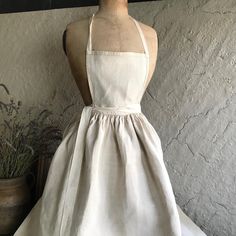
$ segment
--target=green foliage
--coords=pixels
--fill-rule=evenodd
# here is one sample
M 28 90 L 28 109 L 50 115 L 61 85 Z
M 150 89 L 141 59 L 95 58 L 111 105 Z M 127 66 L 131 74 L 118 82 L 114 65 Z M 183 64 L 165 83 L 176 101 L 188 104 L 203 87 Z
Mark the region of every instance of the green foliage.
M 21 101 L 16 102 L 11 97 L 10 102 L 6 103 L 0 101 L 0 114 L 2 114 L 3 120 L 0 126 L 0 178 L 11 178 L 21 176 L 27 173 L 34 162 L 38 160 L 38 158 L 51 158 L 55 151 L 55 142 L 59 143 L 62 138 L 62 132 L 56 125 L 52 125 L 46 120 L 52 113 L 46 109 L 40 112 L 35 118 L 31 118 L 25 121 L 19 111 L 22 105 Z M 5 85 L 0 84 L 0 88 L 2 87 L 8 96 L 10 96 L 9 91 Z

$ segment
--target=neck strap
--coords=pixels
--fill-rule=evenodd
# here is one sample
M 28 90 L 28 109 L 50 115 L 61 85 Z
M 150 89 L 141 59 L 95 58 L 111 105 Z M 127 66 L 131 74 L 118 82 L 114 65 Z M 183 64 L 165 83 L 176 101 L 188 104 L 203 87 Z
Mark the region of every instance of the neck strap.
M 132 19 L 136 26 L 138 30 L 138 32 L 141 38 L 145 53 L 145 54 L 149 55 L 149 53 L 146 40 L 142 30 L 138 22 L 132 17 L 129 17 Z M 90 18 L 89 23 L 89 33 L 87 46 L 87 50 L 90 51 L 92 50 L 92 28 L 94 16 L 94 12 Z

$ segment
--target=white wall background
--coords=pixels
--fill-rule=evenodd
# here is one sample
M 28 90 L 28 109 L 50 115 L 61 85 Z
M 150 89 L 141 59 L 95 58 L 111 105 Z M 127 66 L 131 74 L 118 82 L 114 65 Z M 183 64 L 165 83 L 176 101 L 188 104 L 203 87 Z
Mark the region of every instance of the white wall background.
M 161 138 L 166 166 L 171 179 L 177 202 L 186 213 L 210 236 L 236 236 L 236 63 L 236 0 L 166 0 L 161 2 L 153 2 L 129 4 L 130 14 L 142 22 L 152 26 L 157 30 L 159 38 L 159 51 L 156 70 L 142 101 L 143 111 L 154 127 Z M 70 71 L 68 63 L 62 48 L 62 33 L 68 23 L 86 16 L 90 16 L 98 7 L 79 8 L 32 12 L 7 14 L 0 15 L 0 83 L 5 83 L 16 99 L 20 99 L 25 106 L 50 109 L 55 113 L 59 113 L 68 105 L 75 104 L 69 112 L 64 115 L 63 120 L 65 125 L 71 114 L 82 109 L 83 102 Z M 5 99 L 5 95 L 0 89 L 0 100 Z

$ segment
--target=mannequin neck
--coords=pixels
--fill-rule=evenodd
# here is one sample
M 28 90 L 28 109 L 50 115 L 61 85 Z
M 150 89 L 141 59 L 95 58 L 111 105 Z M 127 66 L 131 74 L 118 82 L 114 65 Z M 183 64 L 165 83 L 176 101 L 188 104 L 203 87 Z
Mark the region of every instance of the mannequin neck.
M 105 16 L 113 18 L 124 18 L 128 17 L 128 0 L 99 0 L 99 9 L 96 14 L 96 15 Z

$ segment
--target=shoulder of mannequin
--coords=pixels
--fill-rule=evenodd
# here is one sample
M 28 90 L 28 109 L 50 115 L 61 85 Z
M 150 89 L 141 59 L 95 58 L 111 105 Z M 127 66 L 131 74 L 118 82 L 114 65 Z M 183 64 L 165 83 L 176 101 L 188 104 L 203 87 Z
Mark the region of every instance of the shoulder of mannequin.
M 157 33 L 156 29 L 149 25 L 147 25 L 143 23 L 140 21 L 136 20 L 139 24 L 144 34 L 147 38 L 157 40 Z
M 71 22 L 66 25 L 66 30 L 69 31 L 74 32 L 76 30 L 87 29 L 88 27 L 88 25 L 89 17 L 83 17 L 83 18 Z

